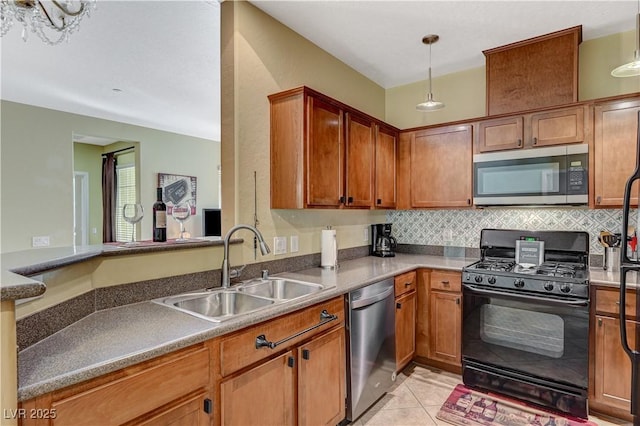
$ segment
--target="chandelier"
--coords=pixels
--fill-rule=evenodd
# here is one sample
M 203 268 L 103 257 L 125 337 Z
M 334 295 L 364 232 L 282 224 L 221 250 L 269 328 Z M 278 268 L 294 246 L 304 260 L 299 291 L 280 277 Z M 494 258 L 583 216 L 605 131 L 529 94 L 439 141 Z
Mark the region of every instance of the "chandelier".
M 16 21 L 22 24 L 22 38 L 26 43 L 29 32 L 36 33 L 42 41 L 50 45 L 55 45 L 64 40 L 68 41 L 71 33 L 78 29 L 80 21 L 85 15 L 89 15 L 90 9 L 95 9 L 95 0 L 50 0 L 0 0 L 0 36 L 4 36 L 13 26 Z

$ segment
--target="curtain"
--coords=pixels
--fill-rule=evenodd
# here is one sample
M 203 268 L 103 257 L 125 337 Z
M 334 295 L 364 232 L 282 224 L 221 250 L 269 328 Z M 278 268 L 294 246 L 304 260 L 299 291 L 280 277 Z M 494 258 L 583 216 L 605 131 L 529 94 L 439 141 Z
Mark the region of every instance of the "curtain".
M 116 194 L 117 188 L 116 167 L 117 161 L 114 153 L 109 153 L 103 155 L 102 174 L 102 193 L 103 215 L 103 243 L 116 242 Z

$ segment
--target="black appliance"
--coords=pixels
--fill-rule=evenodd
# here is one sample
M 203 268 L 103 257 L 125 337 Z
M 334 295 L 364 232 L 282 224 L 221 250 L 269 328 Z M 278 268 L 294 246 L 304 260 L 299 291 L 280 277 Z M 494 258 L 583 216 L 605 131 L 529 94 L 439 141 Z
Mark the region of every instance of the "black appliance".
M 468 387 L 504 394 L 544 408 L 581 418 L 588 418 L 587 388 L 588 384 L 589 320 L 589 272 L 588 268 L 589 236 L 586 232 L 483 229 L 481 233 L 481 260 L 463 268 L 463 346 L 462 351 L 463 381 Z M 516 264 L 516 251 L 523 241 L 544 241 L 544 254 L 542 264 Z
M 202 208 L 203 226 L 203 236 L 215 236 L 222 237 L 221 226 L 221 209 L 207 208 Z
M 382 257 L 391 257 L 395 256 L 395 252 L 397 245 L 396 239 L 391 235 L 392 229 L 392 223 L 385 223 L 383 224 L 375 224 L 371 225 L 371 231 L 370 254 L 371 255 Z
M 632 272 L 640 272 L 640 261 L 629 257 L 626 247 L 630 237 L 628 228 L 630 224 L 630 200 L 633 184 L 640 179 L 640 111 L 638 117 L 638 129 L 636 155 L 636 166 L 632 176 L 627 181 L 625 187 L 623 209 L 623 220 L 621 234 L 622 247 L 620 259 L 620 281 L 619 306 L 626 306 L 627 286 L 628 274 Z M 637 347 L 630 347 L 627 337 L 627 314 L 626 309 L 620 309 L 620 332 L 622 347 L 630 358 L 632 371 L 631 380 L 631 412 L 634 426 L 640 424 L 640 352 Z M 635 288 L 636 310 L 635 315 L 638 319 L 640 312 L 640 293 Z M 638 215 L 631 221 L 631 225 L 637 227 L 640 223 L 640 209 L 636 209 Z M 640 342 L 640 327 L 635 327 L 635 342 Z

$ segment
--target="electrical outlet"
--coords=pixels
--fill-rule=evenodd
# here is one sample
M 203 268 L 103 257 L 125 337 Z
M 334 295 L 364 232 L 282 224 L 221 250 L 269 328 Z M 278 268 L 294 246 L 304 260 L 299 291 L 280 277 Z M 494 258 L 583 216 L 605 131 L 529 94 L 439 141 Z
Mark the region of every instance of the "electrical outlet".
M 369 237 L 370 229 L 369 227 L 365 227 L 363 230 L 363 242 L 367 242 L 369 241 Z
M 50 237 L 48 236 L 35 236 L 33 237 L 32 238 L 32 247 L 46 247 L 50 245 Z
M 444 242 L 449 242 L 453 241 L 453 233 L 452 229 L 447 229 L 443 230 L 443 238 Z
M 287 241 L 286 237 L 274 237 L 274 255 L 279 255 L 288 253 L 287 252 Z
M 298 236 L 296 235 L 294 235 L 290 237 L 290 251 L 291 253 L 298 252 L 299 248 L 298 243 Z

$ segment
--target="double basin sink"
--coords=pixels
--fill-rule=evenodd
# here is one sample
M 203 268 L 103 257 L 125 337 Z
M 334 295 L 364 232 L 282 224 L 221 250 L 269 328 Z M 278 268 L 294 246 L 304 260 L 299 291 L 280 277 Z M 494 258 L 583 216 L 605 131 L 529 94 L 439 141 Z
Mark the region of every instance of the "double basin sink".
M 158 303 L 193 315 L 214 322 L 220 322 L 234 318 L 240 315 L 251 313 L 275 304 L 295 299 L 319 292 L 324 288 L 322 285 L 275 277 L 248 281 L 232 287 L 208 290 L 177 295 L 155 300 Z

